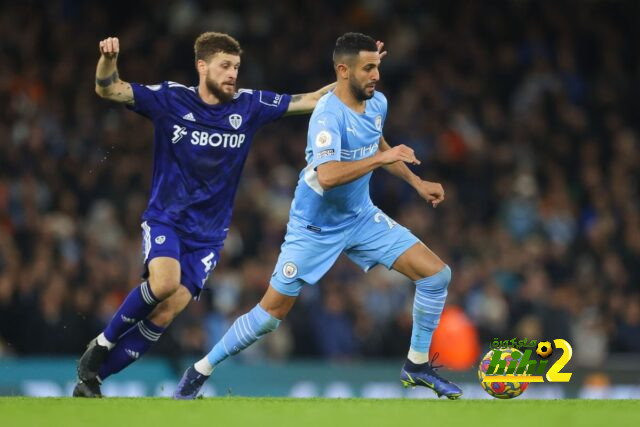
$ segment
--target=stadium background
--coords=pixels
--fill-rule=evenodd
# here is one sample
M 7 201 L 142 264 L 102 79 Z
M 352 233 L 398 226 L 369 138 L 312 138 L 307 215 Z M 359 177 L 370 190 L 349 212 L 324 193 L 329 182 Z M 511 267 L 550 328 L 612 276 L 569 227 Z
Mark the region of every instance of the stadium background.
M 383 172 L 374 173 L 371 197 L 384 211 L 417 234 L 454 269 L 448 300 L 451 315 L 465 313 L 484 353 L 493 337 L 566 338 L 574 347 L 573 367 L 585 373 L 579 381 L 603 385 L 620 381 L 640 388 L 640 149 L 638 137 L 640 81 L 640 3 L 633 1 L 457 1 L 329 1 L 319 2 L 278 1 L 160 2 L 29 1 L 3 2 L 0 12 L 0 261 L 0 375 L 0 394 L 17 392 L 10 379 L 26 371 L 30 380 L 46 379 L 55 365 L 61 382 L 73 380 L 73 360 L 104 325 L 131 287 L 139 283 L 141 247 L 139 218 L 146 204 L 152 165 L 152 127 L 146 120 L 94 95 L 93 82 L 100 38 L 116 35 L 121 39 L 120 74 L 124 80 L 153 84 L 166 79 L 195 85 L 192 48 L 195 35 L 206 30 L 226 31 L 239 39 L 245 51 L 238 86 L 296 93 L 314 90 L 335 79 L 329 58 L 336 37 L 346 31 L 359 30 L 385 42 L 390 54 L 383 60 L 381 89 L 391 104 L 384 134 L 392 144 L 409 144 L 423 162 L 416 172 L 445 186 L 448 200 L 437 209 L 429 208 L 407 185 Z M 286 118 L 260 132 L 254 141 L 235 204 L 233 225 L 220 262 L 202 298 L 181 315 L 154 349 L 144 366 L 163 366 L 154 375 L 175 380 L 185 363 L 206 352 L 234 318 L 255 304 L 268 283 L 284 233 L 290 200 L 303 163 L 307 118 Z M 410 342 L 412 283 L 379 267 L 364 275 L 343 258 L 317 287 L 307 287 L 289 318 L 277 332 L 243 354 L 237 371 L 268 365 L 288 376 L 287 367 L 304 366 L 300 374 L 329 366 L 336 372 L 374 372 L 368 361 L 381 361 L 393 382 Z

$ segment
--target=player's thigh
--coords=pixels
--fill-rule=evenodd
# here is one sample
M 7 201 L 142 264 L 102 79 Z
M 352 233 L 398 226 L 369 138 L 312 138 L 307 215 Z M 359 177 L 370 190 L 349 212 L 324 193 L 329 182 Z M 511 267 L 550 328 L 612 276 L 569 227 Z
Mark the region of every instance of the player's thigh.
M 148 281 L 154 295 L 161 301 L 169 297 L 178 290 L 180 283 L 180 278 L 181 272 L 180 263 L 175 258 L 160 256 L 150 260 L 147 267 L 148 271 Z
M 286 296 L 294 297 L 298 296 L 304 284 L 314 285 L 322 278 L 335 262 L 344 248 L 344 236 L 342 232 L 317 232 L 309 230 L 302 224 L 290 221 L 275 269 L 269 282 L 275 291 Z
M 156 325 L 162 327 L 167 327 L 174 320 L 176 316 L 184 310 L 191 300 L 193 298 L 191 293 L 185 286 L 180 286 L 177 291 L 157 305 L 149 316 L 149 319 Z
M 179 238 L 173 229 L 169 226 L 151 221 L 146 221 L 142 224 L 143 236 L 143 248 L 145 271 L 143 276 L 149 280 L 149 284 L 153 293 L 159 300 L 163 300 L 175 292 L 178 288 L 180 284 L 180 242 Z
M 181 284 L 186 287 L 194 298 L 198 298 L 210 275 L 217 265 L 220 255 L 221 245 L 194 248 L 196 247 L 185 245 L 185 250 L 182 255 L 180 260 L 181 270 Z
M 422 242 L 417 242 L 398 257 L 392 266 L 393 269 L 403 274 L 414 281 L 437 274 L 445 267 L 445 263 L 432 251 Z
M 377 207 L 373 207 L 363 214 L 357 225 L 350 234 L 345 252 L 349 258 L 362 268 L 365 272 L 379 263 L 390 270 L 399 257 L 419 241 L 410 231 L 390 218 Z

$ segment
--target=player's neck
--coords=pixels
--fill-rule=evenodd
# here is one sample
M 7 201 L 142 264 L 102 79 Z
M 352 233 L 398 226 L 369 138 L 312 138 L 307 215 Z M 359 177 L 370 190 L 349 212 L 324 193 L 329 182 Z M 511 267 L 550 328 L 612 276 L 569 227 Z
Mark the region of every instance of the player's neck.
M 364 100 L 357 99 L 353 94 L 351 90 L 347 84 L 340 84 L 339 82 L 334 90 L 334 95 L 336 96 L 349 108 L 360 114 L 365 112 L 366 104 Z
M 198 85 L 198 93 L 202 101 L 209 105 L 216 105 L 221 103 L 220 99 L 213 94 L 206 86 L 206 84 L 202 83 Z

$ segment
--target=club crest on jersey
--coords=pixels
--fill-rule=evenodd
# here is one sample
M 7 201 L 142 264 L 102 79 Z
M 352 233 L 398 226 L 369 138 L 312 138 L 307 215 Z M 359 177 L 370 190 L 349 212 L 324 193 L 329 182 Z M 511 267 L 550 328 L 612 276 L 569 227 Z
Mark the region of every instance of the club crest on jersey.
M 242 116 L 238 114 L 233 114 L 229 116 L 229 121 L 232 127 L 237 130 L 241 125 L 242 123 Z
M 166 241 L 166 237 L 163 235 L 159 236 L 158 235 L 155 239 L 155 243 L 159 245 L 161 245 Z
M 283 266 L 282 271 L 283 275 L 287 278 L 291 278 L 295 277 L 298 271 L 297 266 L 292 262 L 286 262 Z
M 331 143 L 332 138 L 330 133 L 326 131 L 323 130 L 318 133 L 315 140 L 315 144 L 319 147 L 322 148 L 330 145 Z
M 375 119 L 375 126 L 378 131 L 381 131 L 382 129 L 382 118 L 379 114 Z

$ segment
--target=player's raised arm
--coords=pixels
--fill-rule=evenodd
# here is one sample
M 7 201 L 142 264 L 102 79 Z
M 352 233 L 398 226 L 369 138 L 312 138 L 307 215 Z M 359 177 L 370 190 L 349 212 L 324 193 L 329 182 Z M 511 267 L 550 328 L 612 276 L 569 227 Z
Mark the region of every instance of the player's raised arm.
M 96 71 L 95 92 L 102 98 L 131 105 L 135 102 L 132 88 L 130 84 L 120 79 L 117 70 L 117 57 L 119 53 L 119 41 L 117 37 L 109 37 L 99 42 L 99 48 L 101 55 L 98 62 Z
M 422 197 L 429 202 L 435 207 L 444 200 L 444 190 L 441 184 L 436 182 L 431 182 L 423 180 L 411 171 L 404 162 L 400 161 L 395 161 L 397 162 L 385 164 L 383 167 L 392 174 L 402 179 L 412 186 L 418 193 Z M 391 146 L 386 141 L 382 136 L 379 143 L 379 152 L 383 152 L 392 150 Z

